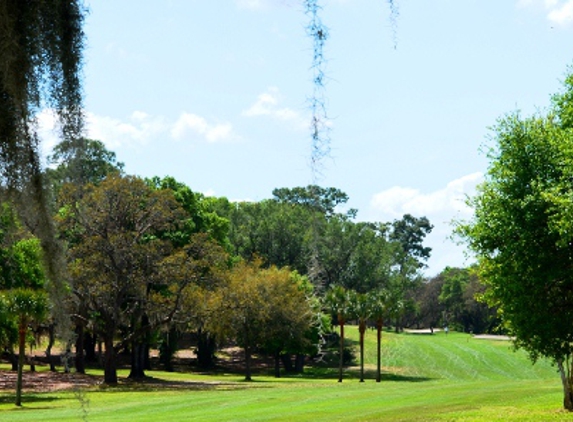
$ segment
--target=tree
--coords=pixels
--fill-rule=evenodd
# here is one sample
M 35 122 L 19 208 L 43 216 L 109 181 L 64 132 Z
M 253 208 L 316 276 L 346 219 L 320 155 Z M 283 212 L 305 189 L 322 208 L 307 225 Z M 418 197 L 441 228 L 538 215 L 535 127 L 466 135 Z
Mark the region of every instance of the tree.
M 367 294 L 363 294 L 350 291 L 349 294 L 350 307 L 352 316 L 358 320 L 360 356 L 360 382 L 364 382 L 364 337 L 368 321 L 372 314 L 372 308 L 370 298 Z
M 102 141 L 83 138 L 77 139 L 64 139 L 54 147 L 52 153 L 48 158 L 48 163 L 55 167 L 46 169 L 48 179 L 57 193 L 63 184 L 68 183 L 73 183 L 79 185 L 85 185 L 89 183 L 97 184 L 106 178 L 110 173 L 123 173 L 124 163 L 117 161 L 115 152 L 108 150 Z
M 333 285 L 327 291 L 324 297 L 325 305 L 329 312 L 334 315 L 339 326 L 340 330 L 339 355 L 339 375 L 338 382 L 342 382 L 343 374 L 344 352 L 344 346 L 345 340 L 344 329 L 346 321 L 352 314 L 351 294 L 343 287 L 337 285 Z
M 220 288 L 212 297 L 210 306 L 211 312 L 210 329 L 221 338 L 233 339 L 244 349 L 245 361 L 245 381 L 252 381 L 252 354 L 258 348 L 271 349 L 274 354 L 278 354 L 291 344 L 305 342 L 305 336 L 312 324 L 312 309 L 304 291 L 297 282 L 297 278 L 287 269 L 280 269 L 274 266 L 263 269 L 259 260 L 251 263 L 241 262 L 234 267 L 230 273 L 228 283 Z
M 572 274 L 573 250 L 573 186 L 573 143 L 571 99 L 573 95 L 573 75 L 569 74 L 565 81 L 563 92 L 554 96 L 552 106 L 547 113 L 525 118 L 515 113 L 500 119 L 494 129 L 494 145 L 489 152 L 490 164 L 485 181 L 479 188 L 476 196 L 468 202 L 474 208 L 475 216 L 473 220 L 459 226 L 458 230 L 466 239 L 478 258 L 480 275 L 487 288 L 486 295 L 491 305 L 498 306 L 503 320 L 514 337 L 516 346 L 526 350 L 534 361 L 541 356 L 546 356 L 555 362 L 560 372 L 564 395 L 564 408 L 573 410 L 572 364 L 573 360 L 573 280 Z
M 9 313 L 16 318 L 18 329 L 18 368 L 15 405 L 21 406 L 22 402 L 22 378 L 25 355 L 26 341 L 26 337 L 28 333 L 28 325 L 33 322 L 40 322 L 46 314 L 48 309 L 47 299 L 45 292 L 41 291 L 23 288 L 19 288 L 8 291 L 5 296 Z
M 169 282 L 159 277 L 160 262 L 174 251 L 170 242 L 161 239 L 159 235 L 177 225 L 184 217 L 184 213 L 169 190 L 153 191 L 138 177 L 111 175 L 98 185 L 89 184 L 84 188 L 67 185 L 62 190 L 62 208 L 57 217 L 61 234 L 69 241 L 69 271 L 74 281 L 73 294 L 88 307 L 87 312 L 97 316 L 94 322 L 105 343 L 105 354 L 104 381 L 114 385 L 117 381 L 115 348 L 131 343 L 133 353 L 138 354 L 141 336 L 151 329 L 147 314 L 151 294 Z M 118 345 L 114 342 L 121 326 L 128 327 L 127 334 Z M 172 316 L 173 308 L 161 318 L 157 318 L 156 324 L 167 323 Z M 176 300 L 181 289 L 174 289 L 171 304 L 175 307 L 180 303 Z M 83 189 L 81 199 L 77 200 L 75 189 Z M 142 376 L 142 368 L 137 367 L 134 376 Z
M 371 318 L 375 321 L 377 333 L 377 365 L 376 382 L 381 382 L 381 350 L 382 330 L 388 306 L 389 297 L 387 291 L 381 290 L 370 292 L 369 297 Z
M 393 305 L 391 315 L 395 318 L 396 333 L 402 328 L 402 318 L 406 310 L 414 305 L 411 294 L 421 284 L 421 277 L 420 270 L 425 267 L 425 262 L 430 256 L 431 248 L 423 246 L 423 241 L 426 235 L 430 233 L 433 227 L 425 216 L 418 218 L 406 213 L 402 219 L 394 221 L 388 238 L 392 241 L 397 242 L 398 246 L 395 250 L 394 269 L 389 285 L 389 291 L 393 298 L 392 301 Z

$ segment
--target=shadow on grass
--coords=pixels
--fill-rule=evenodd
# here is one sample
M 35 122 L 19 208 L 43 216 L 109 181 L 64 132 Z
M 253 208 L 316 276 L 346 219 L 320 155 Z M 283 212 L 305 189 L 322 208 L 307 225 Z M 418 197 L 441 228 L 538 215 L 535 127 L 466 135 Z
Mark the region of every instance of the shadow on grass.
M 126 392 L 131 391 L 144 392 L 149 391 L 149 392 L 161 390 L 163 391 L 170 390 L 182 390 L 201 391 L 210 390 L 237 389 L 246 388 L 243 383 L 238 382 L 216 381 L 203 382 L 201 381 L 181 381 L 167 380 L 150 376 L 144 377 L 146 378 L 134 380 L 122 377 L 117 385 L 109 385 L 103 384 L 99 386 L 98 391 L 105 391 L 116 392 L 121 391 Z
M 23 394 L 22 401 L 23 407 L 14 406 L 14 410 L 25 409 L 26 404 L 33 403 L 49 403 L 54 402 L 60 400 L 60 397 L 43 394 Z M 15 395 L 0 395 L 0 404 L 14 404 L 15 400 Z M 34 409 L 38 409 L 38 407 L 34 407 Z
M 330 380 L 334 379 L 338 379 L 338 368 L 326 367 L 309 367 L 303 374 L 293 375 L 286 375 L 285 378 L 292 378 L 322 380 L 326 379 Z M 432 381 L 434 378 L 406 375 L 382 371 L 381 376 L 381 381 L 408 382 L 423 382 Z M 358 381 L 360 378 L 360 373 L 358 369 L 354 368 L 345 368 L 343 372 L 343 380 Z M 365 381 L 371 381 L 376 379 L 376 371 L 371 369 L 365 369 L 364 374 Z

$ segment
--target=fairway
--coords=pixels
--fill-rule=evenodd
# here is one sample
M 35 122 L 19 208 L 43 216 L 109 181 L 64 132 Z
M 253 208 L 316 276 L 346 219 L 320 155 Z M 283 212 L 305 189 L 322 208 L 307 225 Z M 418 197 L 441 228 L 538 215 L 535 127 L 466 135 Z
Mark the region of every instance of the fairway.
M 12 394 L 2 394 L 0 402 L 0 421 L 126 421 L 183 421 L 187 420 L 246 421 L 283 420 L 333 421 L 340 420 L 371 421 L 379 420 L 402 421 L 454 420 L 473 421 L 573 420 L 573 416 L 561 410 L 561 385 L 555 369 L 545 360 L 532 365 L 523 352 L 513 352 L 508 341 L 480 340 L 459 333 L 424 335 L 383 333 L 383 378 L 381 383 L 374 382 L 375 356 L 375 332 L 368 331 L 366 341 L 367 381 L 359 384 L 357 367 L 347 368 L 343 383 L 336 382 L 336 368 L 308 368 L 304 376 L 273 378 L 268 374 L 255 374 L 254 381 L 246 384 L 238 374 L 201 375 L 190 373 L 147 372 L 152 377 L 174 382 L 162 388 L 140 386 L 111 388 L 98 387 L 82 392 L 71 391 L 25 395 L 23 409 L 16 409 L 12 402 Z M 357 340 L 356 327 L 349 327 L 348 332 L 352 342 Z M 182 380 L 190 383 L 182 386 Z

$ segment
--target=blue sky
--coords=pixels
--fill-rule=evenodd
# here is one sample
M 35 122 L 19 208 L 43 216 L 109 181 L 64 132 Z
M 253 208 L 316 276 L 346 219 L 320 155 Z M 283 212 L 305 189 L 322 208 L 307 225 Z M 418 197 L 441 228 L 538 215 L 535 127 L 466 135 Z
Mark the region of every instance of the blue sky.
M 428 217 L 436 227 L 426 243 L 434 249 L 427 273 L 432 276 L 447 266 L 465 265 L 464 248 L 448 240 L 452 218 L 469 218 L 472 214 L 463 204 L 464 195 L 471 195 L 489 165 L 482 147 L 488 144 L 489 128 L 503 115 L 520 109 L 524 116 L 546 108 L 573 60 L 573 0 L 394 0 L 400 12 L 393 28 L 387 0 L 323 0 L 322 22 L 331 30 L 325 49 L 328 81 L 326 93 L 331 129 L 331 155 L 325 161 L 319 185 L 338 187 L 350 196 L 349 206 L 359 209 L 358 219 L 372 221 L 391 221 L 407 213 Z M 311 75 L 312 41 L 304 34 L 308 19 L 299 0 L 116 0 L 85 0 L 91 11 L 86 20 L 87 47 L 85 51 L 84 87 L 88 137 L 102 140 L 126 165 L 126 172 L 144 177 L 169 175 L 208 195 L 225 196 L 232 200 L 259 200 L 270 197 L 273 188 L 303 186 L 314 182 L 311 170 L 308 99 L 312 92 Z M 49 112 L 42 113 L 45 152 L 54 144 Z

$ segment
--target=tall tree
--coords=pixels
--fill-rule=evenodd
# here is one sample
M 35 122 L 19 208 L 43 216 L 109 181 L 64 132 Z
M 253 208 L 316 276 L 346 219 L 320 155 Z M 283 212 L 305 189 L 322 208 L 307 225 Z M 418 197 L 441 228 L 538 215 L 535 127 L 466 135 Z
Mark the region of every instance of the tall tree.
M 149 302 L 152 285 L 158 283 L 157 277 L 160 262 L 171 253 L 173 245 L 157 236 L 180 222 L 185 214 L 177 203 L 172 192 L 167 190 L 153 191 L 140 178 L 115 175 L 107 178 L 97 186 L 89 184 L 84 190 L 83 195 L 78 202 L 75 185 L 66 185 L 62 191 L 62 208 L 58 216 L 61 233 L 69 242 L 69 270 L 74 280 L 73 291 L 80 301 L 87 304 L 89 312 L 99 316 L 96 325 L 105 342 L 105 382 L 112 384 L 117 382 L 115 350 L 117 346 L 114 342 L 121 326 L 129 326 L 128 337 L 121 342 L 136 341 L 149 330 L 149 322 L 144 320 Z
M 489 301 L 500 308 L 502 317 L 515 337 L 515 344 L 527 350 L 533 360 L 543 355 L 553 360 L 559 369 L 563 386 L 565 408 L 573 411 L 573 294 L 572 264 L 573 260 L 573 189 L 571 183 L 573 179 L 573 143 L 571 98 L 573 98 L 573 75 L 569 74 L 565 81 L 563 92 L 554 96 L 552 107 L 547 114 L 523 118 L 517 112 L 500 120 L 494 129 L 494 145 L 489 152 L 490 164 L 485 181 L 479 188 L 477 194 L 470 202 L 475 212 L 475 219 L 459 228 L 478 258 L 481 279 L 486 283 Z
M 333 285 L 327 291 L 324 297 L 325 306 L 330 313 L 334 315 L 339 326 L 340 331 L 339 348 L 339 373 L 338 382 L 342 382 L 343 378 L 344 355 L 345 335 L 344 330 L 346 322 L 352 314 L 351 294 L 343 286 Z
M 123 173 L 124 163 L 117 161 L 115 152 L 108 150 L 102 141 L 84 138 L 73 139 L 64 139 L 54 147 L 52 153 L 48 158 L 48 163 L 53 167 L 46 170 L 47 177 L 57 192 L 64 183 L 73 183 L 79 185 L 85 185 L 89 183 L 97 184 L 107 177 L 110 173 Z

